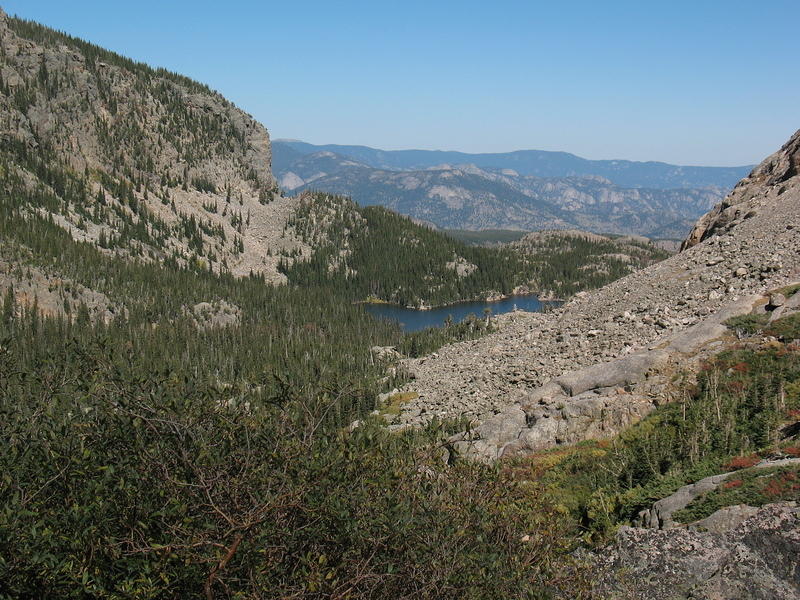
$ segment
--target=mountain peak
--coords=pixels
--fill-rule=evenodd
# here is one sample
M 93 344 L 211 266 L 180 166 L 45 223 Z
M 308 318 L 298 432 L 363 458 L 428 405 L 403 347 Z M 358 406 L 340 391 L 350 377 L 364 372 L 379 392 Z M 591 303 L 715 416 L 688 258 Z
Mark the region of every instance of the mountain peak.
M 744 220 L 754 215 L 764 204 L 786 192 L 790 188 L 798 187 L 798 174 L 800 174 L 800 130 L 797 130 L 779 150 L 766 158 L 745 178 L 740 181 L 726 198 L 711 211 L 699 219 L 690 233 L 683 243 L 682 249 L 687 249 L 718 233 L 732 229 Z

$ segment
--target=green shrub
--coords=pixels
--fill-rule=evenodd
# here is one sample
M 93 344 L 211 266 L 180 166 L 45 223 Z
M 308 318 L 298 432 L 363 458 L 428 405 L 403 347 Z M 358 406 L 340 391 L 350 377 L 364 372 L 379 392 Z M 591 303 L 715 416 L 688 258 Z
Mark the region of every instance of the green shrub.
M 570 543 L 562 528 L 563 519 L 535 485 L 517 480 L 498 468 L 468 463 L 446 468 L 438 456 L 439 429 L 394 436 L 370 420 L 349 435 L 326 416 L 351 402 L 344 394 L 307 393 L 286 381 L 272 393 L 227 386 L 169 369 L 148 371 L 124 341 L 103 341 L 23 346 L 10 337 L 0 353 L 0 496 L 0 592 L 8 597 L 111 598 L 216 597 L 487 598 L 544 597 Z M 39 320 L 36 331 L 46 334 L 55 323 Z
M 800 313 L 797 313 L 784 317 L 778 319 L 769 325 L 764 331 L 764 333 L 786 341 L 796 340 L 800 339 Z
M 800 466 L 795 466 L 761 469 L 751 469 L 731 476 L 716 489 L 696 499 L 685 508 L 674 514 L 675 521 L 682 523 L 690 523 L 709 516 L 721 508 L 741 504 L 758 507 L 771 502 L 800 500 Z

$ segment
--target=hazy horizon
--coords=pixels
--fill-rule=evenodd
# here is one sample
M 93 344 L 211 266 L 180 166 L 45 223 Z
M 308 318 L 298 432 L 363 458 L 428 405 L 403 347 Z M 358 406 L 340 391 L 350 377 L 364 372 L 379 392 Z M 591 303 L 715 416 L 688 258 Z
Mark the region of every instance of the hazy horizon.
M 54 0 L 9 0 L 1 5 L 8 12 L 72 34 L 129 57 L 181 73 L 208 84 L 266 125 L 272 137 L 297 139 L 316 144 L 362 145 L 384 149 L 445 149 L 469 153 L 493 153 L 527 149 L 568 152 L 587 159 L 655 161 L 688 166 L 738 166 L 756 164 L 786 141 L 800 126 L 796 110 L 800 96 L 800 82 L 794 75 L 795 25 L 800 5 L 784 0 L 769 2 L 756 9 L 751 3 L 738 0 L 719 5 L 681 1 L 655 7 L 625 0 L 608 4 L 575 1 L 568 6 L 510 1 L 489 7 L 480 2 L 378 4 L 309 2 L 302 4 L 243 1 L 220 5 L 209 2 L 144 2 L 111 4 L 90 0 L 65 4 Z
M 565 149 L 554 149 L 527 147 L 523 148 L 515 148 L 507 150 L 500 150 L 489 152 L 473 151 L 466 151 L 454 148 L 440 147 L 395 147 L 377 146 L 368 144 L 341 142 L 337 141 L 331 142 L 313 142 L 305 139 L 282 137 L 277 137 L 270 135 L 271 142 L 293 142 L 306 143 L 315 146 L 360 146 L 382 151 L 408 151 L 455 152 L 471 155 L 488 154 L 508 154 L 517 152 L 534 151 L 554 152 L 570 154 L 582 159 L 594 161 L 622 161 L 646 163 L 651 162 L 657 162 L 682 167 L 718 167 L 722 168 L 753 167 L 762 161 L 735 165 L 670 163 L 666 161 L 643 159 L 634 159 L 622 157 L 604 157 L 584 156 Z

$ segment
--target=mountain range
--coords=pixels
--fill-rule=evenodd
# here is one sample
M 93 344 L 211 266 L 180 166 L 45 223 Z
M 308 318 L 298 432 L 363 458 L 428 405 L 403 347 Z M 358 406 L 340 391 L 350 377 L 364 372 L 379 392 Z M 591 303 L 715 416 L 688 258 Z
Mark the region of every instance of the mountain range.
M 747 174 L 751 167 L 686 167 L 654 162 L 636 162 L 619 160 L 591 161 L 566 153 L 529 150 L 500 154 L 475 154 L 418 150 L 386 151 L 360 146 L 314 145 L 297 141 L 278 140 L 273 143 L 273 171 L 283 189 L 292 192 L 313 189 L 349 195 L 361 205 L 382 205 L 437 227 L 472 230 L 491 229 L 537 230 L 551 228 L 563 229 L 576 228 L 598 232 L 644 235 L 655 238 L 682 238 L 697 219 L 723 198 L 733 184 Z
M 540 177 L 568 177 L 597 176 L 604 177 L 623 187 L 643 187 L 660 189 L 717 187 L 730 188 L 750 171 L 754 165 L 727 167 L 683 166 L 653 161 L 644 162 L 625 160 L 588 160 L 566 152 L 534 150 L 524 150 L 502 153 L 468 153 L 452 151 L 410 150 L 383 150 L 357 145 L 316 145 L 296 140 L 274 139 L 275 155 L 272 167 L 277 171 L 283 171 L 295 158 L 319 152 L 328 152 L 349 158 L 360 163 L 374 168 L 388 170 L 420 170 L 445 164 L 472 164 L 485 169 L 494 170 L 511 169 L 521 175 Z

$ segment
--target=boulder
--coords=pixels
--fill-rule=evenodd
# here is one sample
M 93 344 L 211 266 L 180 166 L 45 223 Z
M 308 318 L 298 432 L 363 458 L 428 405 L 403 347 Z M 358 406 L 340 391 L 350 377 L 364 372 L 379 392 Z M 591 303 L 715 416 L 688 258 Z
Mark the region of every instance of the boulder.
M 661 530 L 621 527 L 613 544 L 590 557 L 595 574 L 594 597 L 636 600 L 679 599 L 702 599 L 797 600 L 800 596 L 800 570 L 797 559 L 800 554 L 800 510 L 794 502 L 767 505 L 757 509 L 746 507 L 731 510 L 709 522 L 712 526 L 707 530 L 681 528 Z
M 758 513 L 759 508 L 741 504 L 737 505 L 721 508 L 709 516 L 693 523 L 688 526 L 690 530 L 705 531 L 713 533 L 724 533 L 733 530 L 746 520 Z

